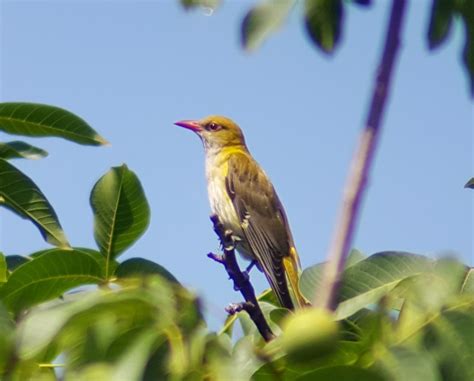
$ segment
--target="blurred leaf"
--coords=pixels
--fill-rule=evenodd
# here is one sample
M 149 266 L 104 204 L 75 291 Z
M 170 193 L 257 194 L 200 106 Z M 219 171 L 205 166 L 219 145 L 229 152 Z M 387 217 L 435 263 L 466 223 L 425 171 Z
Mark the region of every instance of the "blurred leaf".
M 302 380 L 337 380 L 346 381 L 346 377 L 336 377 L 340 375 L 346 375 L 352 371 L 348 370 L 338 370 L 342 367 L 344 368 L 355 363 L 363 350 L 359 344 L 346 341 L 340 341 L 336 343 L 336 348 L 333 352 L 304 361 L 297 361 L 289 356 L 285 355 L 268 362 L 260 367 L 252 376 L 252 381 L 263 381 L 284 380 L 286 381 L 304 379 Z M 319 371 L 324 369 L 330 369 L 328 377 L 324 372 L 320 375 Z M 363 373 L 361 378 L 355 380 L 366 381 L 364 377 L 367 373 Z M 354 374 L 359 375 L 358 368 L 355 368 Z M 368 371 L 369 376 L 374 372 Z M 272 341 L 267 346 L 273 345 Z M 352 378 L 347 378 L 347 380 L 352 380 Z M 367 381 L 372 380 L 369 377 Z
M 0 204 L 9 209 L 21 217 L 26 218 L 33 222 L 40 231 L 44 239 L 51 244 L 64 248 L 68 248 L 69 244 L 60 225 L 57 215 L 44 195 L 32 180 L 16 168 L 3 159 L 0 159 Z
M 9 378 L 8 376 L 8 381 L 21 381 L 25 380 L 32 381 L 58 381 L 54 373 L 54 369 L 46 367 L 40 367 L 37 362 L 31 361 L 23 361 L 14 367 L 14 368 Z
M 155 330 L 152 326 L 148 329 L 136 336 L 134 341 L 131 345 L 127 346 L 125 352 L 116 363 L 111 381 L 121 379 L 131 381 L 138 381 L 143 380 L 143 375 L 147 362 L 153 351 L 160 333 Z
M 107 263 L 116 257 L 130 246 L 144 233 L 148 226 L 150 217 L 150 210 L 141 184 L 137 176 L 124 165 L 118 167 L 114 167 L 97 181 L 91 192 L 90 201 L 94 214 L 94 236 L 102 254 L 107 258 Z M 107 275 L 112 274 L 108 268 Z
M 295 379 L 295 380 L 300 381 L 331 380 L 358 381 L 386 381 L 386 379 L 380 375 L 370 370 L 360 368 L 353 366 L 336 366 L 332 367 L 328 367 L 319 369 L 305 374 Z
M 133 277 L 150 275 L 155 274 L 161 275 L 169 281 L 178 283 L 177 279 L 173 276 L 170 272 L 160 265 L 152 261 L 142 258 L 135 257 L 127 260 L 121 263 L 116 270 L 115 275 L 119 278 Z
M 465 184 L 465 188 L 467 188 L 474 189 L 474 177 L 472 178 Z
M 270 311 L 269 315 L 272 322 L 279 326 L 281 329 L 281 324 L 283 320 L 290 312 L 290 311 L 284 308 L 274 308 L 276 309 Z
M 324 267 L 324 263 L 320 263 L 309 267 L 304 270 L 301 276 L 299 281 L 300 289 L 303 295 L 309 300 L 314 300 L 314 296 L 317 289 L 320 286 L 322 279 Z M 347 258 L 345 266 L 346 269 L 354 265 L 362 260 L 366 258 L 366 257 L 363 253 L 356 249 L 352 249 Z
M 39 159 L 47 156 L 49 154 L 47 152 L 37 147 L 35 147 L 27 143 L 20 141 L 10 141 L 12 142 L 0 143 L 0 158 L 5 159 L 5 160 L 18 158 L 35 159 Z
M 342 0 L 305 0 L 305 21 L 306 29 L 310 37 L 317 46 L 325 53 L 332 53 L 339 42 L 342 30 L 343 8 Z
M 80 144 L 91 145 L 101 145 L 109 143 L 95 131 L 82 119 L 70 112 L 66 110 L 53 106 L 41 104 L 16 102 L 14 103 L 0 103 L 0 129 L 8 133 L 13 134 L 36 137 L 60 137 Z
M 88 381 L 92 380 L 109 381 L 113 381 L 113 365 L 111 364 L 100 362 L 98 362 L 84 367 L 79 370 L 67 372 L 65 379 L 65 381 Z
M 5 257 L 8 271 L 12 272 L 13 271 L 18 267 L 23 264 L 31 260 L 31 258 L 23 256 L 17 255 L 9 255 Z
M 220 0 L 180 0 L 182 5 L 185 9 L 189 9 L 199 7 L 214 9 L 215 9 L 219 6 L 220 2 Z
M 465 31 L 465 42 L 462 55 L 469 79 L 470 86 L 471 96 L 474 97 L 474 1 L 470 0 L 465 0 L 460 2 L 461 5 L 460 8 L 461 15 L 464 23 Z
M 359 262 L 345 270 L 342 277 L 342 283 L 339 296 L 339 304 L 335 314 L 340 319 L 347 317 L 351 315 L 359 310 L 379 301 L 379 299 L 393 289 L 399 282 L 408 277 L 420 273 L 424 272 L 431 266 L 433 261 L 423 256 L 402 252 L 381 252 L 371 256 L 364 260 Z
M 76 298 L 66 298 L 65 302 L 55 304 L 49 308 L 37 309 L 32 311 L 20 322 L 18 329 L 21 340 L 19 341 L 18 348 L 20 357 L 25 359 L 32 358 L 42 351 L 60 335 L 63 348 L 71 349 L 76 346 L 75 352 L 78 346 L 88 343 L 86 333 L 95 322 L 100 321 L 102 316 L 111 316 L 114 324 L 109 327 L 118 330 L 115 334 L 135 326 L 139 322 L 153 322 L 155 318 L 160 318 L 153 306 L 151 297 L 147 299 L 149 294 L 141 289 L 129 289 L 129 290 L 114 292 L 98 291 Z
M 472 365 L 474 362 L 474 312 L 473 303 L 471 300 L 471 308 L 466 310 L 458 309 L 453 309 L 444 311 L 427 326 L 424 331 L 424 348 L 432 353 L 438 365 L 443 381 L 470 380 L 474 380 L 474 368 Z
M 428 41 L 430 49 L 434 49 L 441 45 L 445 40 L 448 35 L 450 28 L 454 10 L 454 0 L 433 0 L 429 25 L 428 32 Z
M 470 294 L 474 294 L 474 268 L 470 268 L 466 271 L 461 287 L 461 293 Z
M 169 373 L 168 360 L 170 348 L 169 346 L 169 342 L 164 339 L 161 343 L 151 356 L 146 367 L 145 372 L 143 376 L 143 381 L 165 380 L 169 379 Z
M 6 284 L 0 290 L 0 300 L 12 311 L 17 312 L 41 302 L 58 297 L 63 293 L 71 288 L 86 284 L 94 284 L 102 282 L 101 271 L 100 267 L 97 262 L 88 255 L 74 251 L 58 250 L 41 256 L 30 261 L 17 268 L 10 276 Z
M 435 362 L 428 352 L 420 351 L 416 351 L 403 347 L 392 347 L 388 352 L 384 352 L 373 368 L 377 373 L 385 374 L 390 381 L 404 381 L 408 380 L 427 381 L 442 381 Z
M 421 313 L 421 318 L 429 316 L 429 314 L 437 312 L 461 293 L 464 283 L 469 282 L 468 275 L 469 269 L 464 265 L 455 259 L 451 258 L 442 258 L 437 261 L 431 266 L 427 268 L 425 272 L 411 276 L 403 280 L 391 291 L 390 295 L 406 300 L 403 308 L 405 308 L 407 302 L 413 302 L 412 308 L 418 308 Z M 403 325 L 404 315 L 399 318 L 399 325 Z M 410 323 L 414 322 L 412 316 Z
M 247 336 L 243 336 L 236 342 L 234 346 L 232 351 L 231 364 L 231 368 L 240 370 L 238 373 L 242 380 L 249 380 L 253 379 L 252 375 L 262 364 L 262 360 L 258 358 L 256 351 L 251 339 Z
M 353 0 L 353 2 L 359 5 L 364 6 L 368 6 L 372 5 L 372 0 Z
M 0 375 L 4 374 L 3 372 L 5 368 L 11 359 L 12 352 L 13 348 L 15 331 L 15 327 L 14 323 L 10 317 L 8 312 L 0 301 Z
M 1 251 L 0 253 L 0 283 L 5 283 L 7 280 L 7 266 L 6 259 L 3 253 Z
M 256 50 L 262 43 L 266 39 L 273 33 L 279 29 L 285 21 L 296 0 L 266 0 L 253 8 L 248 12 L 243 20 L 241 28 L 241 41 L 244 48 L 248 50 Z

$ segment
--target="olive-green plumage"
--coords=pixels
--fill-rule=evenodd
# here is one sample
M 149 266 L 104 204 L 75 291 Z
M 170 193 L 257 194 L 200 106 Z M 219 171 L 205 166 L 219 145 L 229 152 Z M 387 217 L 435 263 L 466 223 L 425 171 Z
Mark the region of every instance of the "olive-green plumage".
M 242 131 L 233 121 L 225 117 L 213 115 L 198 121 L 182 121 L 175 124 L 194 131 L 202 140 L 206 155 L 206 172 L 208 191 L 212 212 L 217 215 L 226 229 L 232 230 L 237 242 L 236 249 L 247 259 L 256 260 L 258 267 L 262 269 L 281 305 L 292 310 L 294 306 L 287 283 L 288 278 L 293 289 L 296 302 L 301 305 L 305 302 L 299 291 L 298 280 L 300 269 L 298 257 L 284 209 L 268 177 L 248 151 Z

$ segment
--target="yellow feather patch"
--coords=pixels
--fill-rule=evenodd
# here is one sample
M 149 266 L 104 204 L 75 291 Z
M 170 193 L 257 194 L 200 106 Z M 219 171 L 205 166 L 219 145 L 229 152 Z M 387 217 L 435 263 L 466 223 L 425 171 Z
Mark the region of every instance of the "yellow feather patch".
M 295 296 L 297 302 L 300 308 L 306 306 L 310 305 L 309 301 L 302 295 L 299 287 L 300 267 L 300 262 L 299 257 L 295 248 L 291 246 L 290 250 L 289 255 L 283 258 L 283 264 L 287 278 L 290 284 Z

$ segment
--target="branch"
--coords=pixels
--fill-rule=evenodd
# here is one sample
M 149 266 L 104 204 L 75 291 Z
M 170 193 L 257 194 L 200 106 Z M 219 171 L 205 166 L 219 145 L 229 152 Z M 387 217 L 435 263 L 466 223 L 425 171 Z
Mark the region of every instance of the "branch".
M 358 148 L 353 158 L 349 175 L 345 187 L 339 219 L 334 234 L 332 244 L 330 248 L 321 286 L 318 290 L 314 304 L 327 309 L 336 310 L 336 298 L 345 264 L 354 233 L 355 226 L 366 187 L 368 176 L 372 167 L 379 134 L 381 129 L 381 121 L 385 109 L 386 99 L 389 93 L 392 74 L 396 56 L 398 52 L 401 26 L 406 6 L 406 0 L 392 0 L 391 14 L 386 37 L 384 49 L 376 76 L 371 103 L 366 125 L 361 134 Z
M 254 290 L 247 274 L 241 271 L 237 262 L 235 254 L 235 246 L 231 231 L 226 231 L 216 215 L 210 216 L 214 226 L 214 230 L 220 239 L 223 249 L 224 254 L 220 255 L 209 253 L 208 257 L 222 264 L 225 268 L 229 276 L 233 281 L 235 290 L 240 291 L 246 302 L 229 305 L 225 310 L 230 314 L 234 314 L 243 310 L 247 312 L 265 341 L 269 341 L 273 339 L 274 335 L 269 326 L 264 316 L 256 298 Z

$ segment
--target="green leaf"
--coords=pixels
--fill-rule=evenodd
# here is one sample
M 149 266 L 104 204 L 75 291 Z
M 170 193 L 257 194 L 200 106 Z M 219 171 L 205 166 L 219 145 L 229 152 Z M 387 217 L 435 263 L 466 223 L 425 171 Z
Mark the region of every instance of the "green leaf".
M 157 274 L 162 276 L 168 280 L 172 282 L 178 283 L 177 279 L 173 276 L 170 272 L 160 265 L 152 261 L 142 258 L 131 258 L 121 263 L 116 270 L 115 275 L 119 278 L 135 277 L 140 276 L 145 276 L 153 274 Z
M 3 253 L 1 251 L 0 254 L 0 284 L 3 283 L 5 283 L 7 280 L 7 266 L 6 259 Z
M 474 268 L 470 268 L 466 271 L 461 287 L 461 293 L 470 294 L 474 294 Z
M 284 308 L 277 308 L 275 309 L 270 311 L 269 315 L 272 322 L 279 326 L 281 328 L 284 318 L 290 313 L 289 310 L 288 310 Z
M 472 365 L 474 362 L 474 308 L 464 310 L 447 310 L 442 313 L 427 326 L 425 330 L 420 333 L 424 336 L 423 343 L 425 349 L 432 353 L 443 376 L 443 381 L 470 380 L 474 380 L 474 368 Z
M 244 48 L 248 50 L 256 50 L 262 43 L 266 39 L 273 33 L 279 29 L 285 21 L 296 0 L 266 0 L 249 11 L 246 15 L 242 23 L 241 30 L 241 41 Z
M 10 316 L 8 312 L 0 302 L 0 375 L 4 375 L 5 368 L 11 364 L 11 359 L 13 354 L 14 342 L 16 332 L 15 329 L 15 325 Z
M 428 41 L 430 49 L 434 49 L 440 46 L 444 42 L 448 35 L 450 28 L 453 16 L 454 6 L 454 2 L 451 0 L 433 0 L 429 25 L 428 32 Z
M 181 0 L 181 4 L 185 9 L 189 9 L 199 7 L 206 8 L 215 9 L 219 6 L 220 2 L 220 0 Z
M 40 231 L 44 239 L 51 244 L 64 248 L 68 248 L 69 244 L 60 225 L 57 215 L 44 195 L 33 181 L 23 173 L 3 159 L 0 159 L 0 206 L 3 205 L 17 214 L 32 221 Z
M 0 299 L 8 308 L 14 312 L 18 312 L 24 309 L 47 300 L 53 299 L 63 294 L 64 292 L 81 285 L 101 283 L 103 280 L 99 264 L 89 255 L 71 250 L 55 250 L 55 251 L 42 255 L 18 267 L 10 276 L 7 282 L 0 290 Z
M 394 288 L 405 278 L 427 271 L 432 265 L 433 261 L 423 256 L 402 252 L 382 252 L 373 255 L 345 270 L 342 277 L 342 283 L 339 296 L 339 304 L 335 314 L 339 320 L 349 316 L 371 304 L 377 303 L 380 299 Z
M 374 369 L 377 373 L 385 374 L 390 381 L 404 381 L 408 380 L 427 381 L 442 381 L 435 362 L 430 354 L 424 351 L 415 351 L 411 349 L 403 347 L 391 347 L 388 352 L 384 352 L 379 361 L 375 364 Z
M 127 348 L 125 352 L 117 362 L 117 365 L 114 369 L 114 374 L 111 380 L 117 380 L 121 379 L 128 380 L 142 380 L 146 365 L 151 354 L 156 345 L 156 342 L 160 335 L 154 327 L 151 327 L 135 337 L 134 342 L 129 346 Z
M 469 288 L 469 278 L 468 280 L 469 269 L 464 265 L 455 259 L 451 258 L 443 258 L 438 260 L 431 266 L 430 266 L 422 273 L 408 277 L 402 281 L 391 291 L 390 295 L 397 297 L 403 300 L 403 306 L 399 320 L 399 329 L 408 330 L 413 323 L 417 323 L 414 313 L 423 320 L 440 310 L 457 298 L 461 292 L 466 282 Z M 406 319 L 406 308 L 411 309 L 412 316 Z
M 73 247 L 72 249 L 76 252 L 81 253 L 87 255 L 91 257 L 98 263 L 102 270 L 102 277 L 106 280 L 106 268 L 107 266 L 106 259 L 99 251 L 87 248 L 79 247 Z M 23 262 L 27 261 L 49 253 L 54 252 L 61 251 L 61 249 L 55 248 L 51 248 L 53 249 L 48 249 L 37 251 L 33 253 L 28 257 L 21 257 L 20 262 L 23 258 Z M 112 274 L 118 266 L 118 263 L 115 261 L 111 261 L 108 265 Z
M 112 334 L 117 335 L 133 326 L 138 321 L 153 321 L 153 312 L 156 314 L 149 302 L 137 294 L 135 290 L 131 292 L 121 290 L 116 293 L 107 293 L 103 291 L 98 291 L 70 300 L 55 305 L 49 308 L 32 310 L 18 326 L 19 339 L 18 352 L 21 358 L 27 359 L 35 357 L 53 343 L 62 334 L 61 345 L 67 348 L 76 347 L 76 353 L 81 351 L 81 346 L 88 346 L 91 351 L 87 338 L 86 333 L 91 331 L 95 324 L 102 321 L 104 317 L 112 317 L 113 324 L 109 324 L 109 328 L 113 330 Z M 74 358 L 69 361 L 74 362 Z
M 192 315 L 191 309 L 198 310 L 193 296 L 180 287 L 172 286 L 160 277 L 148 277 L 142 280 L 130 281 L 125 288 L 99 289 L 82 293 L 66 294 L 63 299 L 52 302 L 41 308 L 32 309 L 18 325 L 18 355 L 23 359 L 30 359 L 36 357 L 53 345 L 59 345 L 58 351 L 68 354 L 68 362 L 73 368 L 92 361 L 114 361 L 119 359 L 133 341 L 133 333 L 149 327 L 155 331 L 168 334 L 171 326 L 180 336 L 188 337 L 189 333 L 195 331 L 197 326 L 203 324 L 202 318 L 188 330 L 185 326 L 189 324 L 189 315 Z
M 18 103 L 0 103 L 0 130 L 12 134 L 36 137 L 60 137 L 80 144 L 89 145 L 102 145 L 109 143 L 89 126 L 85 121 L 69 111 L 53 106 L 41 104 L 29 103 Z
M 315 370 L 316 371 L 309 372 L 295 379 L 295 381 L 304 381 L 327 380 L 361 381 L 387 381 L 387 379 L 373 371 L 352 366 L 336 366 L 332 367 L 328 367 Z
M 309 300 L 314 300 L 314 296 L 317 289 L 321 284 L 324 268 L 324 263 L 320 263 L 309 267 L 304 270 L 301 276 L 299 281 L 300 289 L 303 295 Z M 352 249 L 346 261 L 345 265 L 346 269 L 354 265 L 367 257 L 364 254 L 356 249 Z
M 7 160 L 12 159 L 18 158 L 35 159 L 39 159 L 47 156 L 49 154 L 47 152 L 37 147 L 35 147 L 27 143 L 20 141 L 10 141 L 12 142 L 0 143 L 0 158 Z
M 11 272 L 21 265 L 31 260 L 31 258 L 23 256 L 17 255 L 9 255 L 5 258 L 6 260 L 7 268 L 9 272 Z
M 144 233 L 148 226 L 150 218 L 149 206 L 140 182 L 136 175 L 124 165 L 118 167 L 114 167 L 97 181 L 91 192 L 90 201 L 94 214 L 94 237 L 102 253 L 107 259 L 107 263 L 115 258 L 129 247 Z M 107 276 L 111 273 L 109 269 Z
M 279 342 L 279 338 L 266 345 L 265 349 L 266 355 L 277 354 L 272 356 L 272 361 L 267 362 L 258 369 L 253 375 L 251 379 L 254 381 L 271 381 L 281 379 L 286 381 L 295 380 L 304 375 L 321 368 L 332 367 L 354 364 L 360 356 L 361 350 L 359 343 L 344 341 L 339 341 L 334 344 L 335 348 L 331 351 L 320 356 L 312 356 L 308 359 L 302 359 L 301 357 L 284 354 L 278 350 Z M 326 380 L 326 378 L 315 378 L 315 380 Z M 345 380 L 344 378 L 334 380 Z
M 324 52 L 329 54 L 332 53 L 339 42 L 342 28 L 343 10 L 343 5 L 341 0 L 305 0 L 305 23 L 306 29 L 310 37 L 317 46 Z
M 472 178 L 465 184 L 465 188 L 467 188 L 474 189 L 474 177 Z

